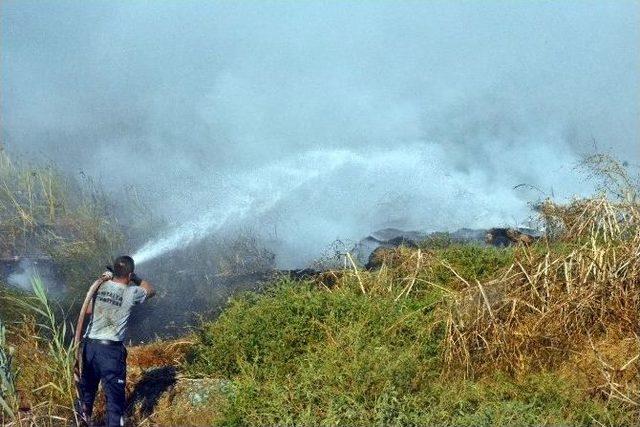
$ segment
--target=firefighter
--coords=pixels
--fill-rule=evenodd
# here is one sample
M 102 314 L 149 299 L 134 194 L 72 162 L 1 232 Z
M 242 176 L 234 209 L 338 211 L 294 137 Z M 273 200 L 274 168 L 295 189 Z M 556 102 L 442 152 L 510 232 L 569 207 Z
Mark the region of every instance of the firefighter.
M 81 404 L 81 417 L 90 426 L 95 398 L 100 381 L 106 398 L 106 427 L 124 426 L 125 410 L 126 361 L 127 353 L 124 343 L 129 318 L 133 306 L 140 304 L 155 295 L 155 290 L 148 281 L 140 279 L 134 272 L 134 260 L 129 256 L 120 256 L 115 260 L 112 268 L 113 278 L 102 283 L 95 294 L 92 303 L 88 305 L 86 312 L 91 318 L 84 335 L 82 353 L 82 370 L 79 384 Z

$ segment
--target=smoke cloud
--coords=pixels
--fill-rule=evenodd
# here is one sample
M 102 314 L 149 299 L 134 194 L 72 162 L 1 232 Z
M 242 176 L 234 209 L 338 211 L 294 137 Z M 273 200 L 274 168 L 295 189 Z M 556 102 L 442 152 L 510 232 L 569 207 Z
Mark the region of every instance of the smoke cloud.
M 45 263 L 40 263 L 36 260 L 26 258 L 19 261 L 14 271 L 7 276 L 7 283 L 11 286 L 21 290 L 31 292 L 33 289 L 33 282 L 36 278 L 41 280 L 45 288 L 51 295 L 55 295 L 59 294 L 62 288 L 54 270 L 51 266 Z
M 640 5 L 636 2 L 195 2 L 35 2 L 2 1 L 2 23 L 2 140 L 10 151 L 55 162 L 73 174 L 88 170 L 115 195 L 132 184 L 173 227 L 155 237 L 136 255 L 143 260 L 225 228 L 248 225 L 264 234 L 282 267 L 298 266 L 310 260 L 335 238 L 358 239 L 376 229 L 389 226 L 423 231 L 524 224 L 529 214 L 527 202 L 546 195 L 566 198 L 593 190 L 573 168 L 581 156 L 596 150 L 610 152 L 636 168 L 640 162 L 640 83 L 636 75 L 640 65 Z M 523 182 L 541 190 L 513 189 Z

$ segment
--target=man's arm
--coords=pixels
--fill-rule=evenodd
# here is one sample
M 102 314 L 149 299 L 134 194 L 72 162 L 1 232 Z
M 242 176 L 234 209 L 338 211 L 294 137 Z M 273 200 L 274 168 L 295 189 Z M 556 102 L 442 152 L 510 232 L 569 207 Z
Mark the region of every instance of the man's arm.
M 132 282 L 136 285 L 146 290 L 146 299 L 148 299 L 152 297 L 156 294 L 155 290 L 151 283 L 146 280 L 141 279 L 141 278 L 134 273 L 132 273 L 130 277 L 131 282 Z
M 147 294 L 146 297 L 148 299 L 153 297 L 156 293 L 155 289 L 150 282 L 146 281 L 147 280 L 142 280 L 139 286 L 145 289 Z

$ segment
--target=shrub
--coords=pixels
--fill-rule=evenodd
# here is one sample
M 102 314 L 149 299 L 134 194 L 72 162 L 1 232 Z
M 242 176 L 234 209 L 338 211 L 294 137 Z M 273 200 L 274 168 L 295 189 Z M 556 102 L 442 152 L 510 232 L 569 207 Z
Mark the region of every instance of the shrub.
M 250 294 L 234 299 L 218 321 L 203 324 L 184 367 L 189 374 L 231 380 L 234 393 L 216 396 L 217 412 L 215 424 L 357 424 L 445 425 L 631 424 L 638 418 L 638 389 L 640 343 L 634 333 L 640 320 L 638 301 L 638 232 L 636 206 L 592 198 L 544 212 L 562 231 L 554 242 L 544 239 L 532 245 L 504 249 L 467 245 L 453 245 L 430 250 L 398 248 L 377 271 L 362 271 L 351 261 L 351 269 L 324 273 L 302 284 L 285 280 L 264 295 Z

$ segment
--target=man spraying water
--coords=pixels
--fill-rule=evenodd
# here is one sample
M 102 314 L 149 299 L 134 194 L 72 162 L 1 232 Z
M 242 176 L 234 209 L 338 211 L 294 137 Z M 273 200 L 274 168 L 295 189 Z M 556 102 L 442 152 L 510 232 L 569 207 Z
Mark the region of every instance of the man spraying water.
M 79 383 L 80 416 L 89 426 L 99 382 L 101 382 L 105 393 L 107 414 L 106 423 L 108 427 L 124 425 L 125 406 L 126 361 L 127 353 L 124 343 L 129 317 L 133 306 L 141 303 L 155 295 L 154 287 L 147 281 L 140 279 L 134 272 L 134 260 L 128 256 L 120 256 L 115 260 L 112 272 L 105 272 L 94 284 L 89 291 L 78 322 L 78 329 L 82 329 L 84 314 L 92 315 L 84 336 L 83 345 L 78 356 L 79 366 L 77 370 Z

